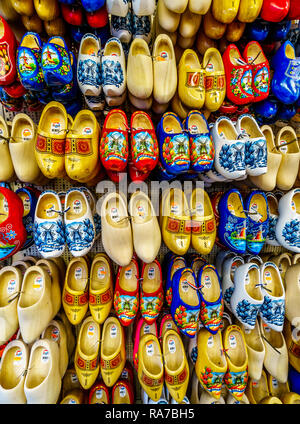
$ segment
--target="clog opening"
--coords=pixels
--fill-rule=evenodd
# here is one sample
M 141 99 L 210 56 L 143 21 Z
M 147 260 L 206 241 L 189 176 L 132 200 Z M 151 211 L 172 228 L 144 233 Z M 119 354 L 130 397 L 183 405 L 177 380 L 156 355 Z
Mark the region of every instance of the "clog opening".
M 27 269 L 28 269 L 30 265 L 27 263 L 23 261 L 19 261 L 15 262 L 11 265 L 17 268 L 21 271 L 22 275 L 24 275 Z
M 218 72 L 224 72 L 224 68 L 221 56 L 218 50 L 212 50 L 206 54 L 205 55 L 203 61 L 203 66 L 205 67 L 207 75 L 208 74 Z
M 278 202 L 276 197 L 272 195 L 267 195 L 267 198 L 269 209 L 270 214 L 277 215 L 277 216 L 279 215 L 278 208 Z
M 256 256 L 252 257 L 251 256 L 251 261 L 248 261 L 255 264 L 259 266 L 262 265 L 262 261 L 261 261 L 260 257 L 254 257 Z
M 31 119 L 27 117 L 22 114 L 20 114 L 15 121 L 12 130 L 11 138 L 10 139 L 10 143 L 20 143 L 32 140 L 32 137 L 33 139 L 35 133 L 35 129 L 32 122 L 31 123 Z
M 89 403 L 92 404 L 102 403 L 107 404 L 109 403 L 108 397 L 106 391 L 99 386 L 94 390 Z
M 229 49 L 229 55 L 231 63 L 236 66 L 238 63 L 237 61 L 241 59 L 243 60 L 238 49 L 236 47 Z
M 94 38 L 90 37 L 87 38 L 86 37 L 82 44 L 81 49 L 81 54 L 85 55 L 96 56 L 97 56 L 99 48 L 99 46 L 97 42 Z
M 192 51 L 190 51 L 185 55 L 184 62 L 185 65 L 196 71 L 197 69 L 197 71 L 201 69 L 201 66 L 197 55 L 196 52 Z
M 237 268 L 243 264 L 244 263 L 241 259 L 237 258 L 238 259 L 233 260 L 232 265 L 231 263 L 230 274 L 231 279 L 233 282 L 235 272 Z
M 237 135 L 236 131 L 231 122 L 225 119 L 222 119 L 219 123 L 217 128 L 219 136 L 222 136 L 229 140 L 235 140 L 237 139 Z
M 204 134 L 209 134 L 209 130 L 207 126 L 207 124 L 203 115 L 199 113 L 193 113 L 195 114 L 191 114 L 189 118 L 189 130 L 193 129 L 194 134 L 195 133 Z
M 183 259 L 178 258 L 178 259 L 175 260 L 171 268 L 170 278 L 172 279 L 174 274 L 178 269 L 185 268 L 186 265 Z
M 100 327 L 93 319 L 83 323 L 83 327 L 81 330 L 81 335 L 79 345 L 80 350 L 85 356 L 90 357 L 96 357 L 100 346 Z
M 163 364 L 161 351 L 158 343 L 157 339 L 153 337 L 143 344 L 142 353 L 143 361 L 145 369 L 147 373 L 153 376 L 156 376 L 161 374 L 163 370 Z
M 94 115 L 91 115 L 87 110 L 86 112 L 78 114 L 75 119 L 73 126 L 73 130 L 71 131 L 71 135 L 82 137 L 80 136 L 88 136 L 88 139 L 92 137 L 96 129 L 96 123 Z
M 134 115 L 132 122 L 132 128 L 137 129 L 146 129 L 151 130 L 153 129 L 153 125 L 152 124 L 149 116 L 144 114 L 138 113 Z
M 163 350 L 164 354 L 165 364 L 168 370 L 175 372 L 179 370 L 182 366 L 184 362 L 184 354 L 182 346 L 179 340 L 179 335 L 173 333 L 169 334 L 169 333 L 165 336 Z
M 167 115 L 163 120 L 163 130 L 167 133 L 173 133 L 177 134 L 182 133 L 182 130 L 181 125 L 177 118 L 176 117 L 172 115 Z
M 281 278 L 276 269 L 272 266 L 266 266 L 263 273 L 263 282 L 264 286 L 268 293 L 270 295 L 274 297 L 281 297 L 283 294 L 283 288 L 281 282 Z
M 34 34 L 27 34 L 24 38 L 22 42 L 22 47 L 26 47 L 30 49 L 40 49 L 40 45 L 37 38 Z
M 202 293 L 203 298 L 207 301 L 212 303 L 217 301 L 220 297 L 220 285 L 218 277 L 214 269 L 212 268 L 205 268 L 202 273 L 201 277 Z
M 125 131 L 127 130 L 127 126 L 126 123 L 125 118 L 122 113 L 116 112 L 111 114 L 110 115 L 106 122 L 106 128 L 110 129 L 114 129 L 117 130 L 117 129 Z
M 52 136 L 54 135 L 62 137 L 66 135 L 67 123 L 67 117 L 65 111 L 61 108 L 57 106 L 50 106 L 42 115 L 39 123 L 39 127 L 42 131 L 48 135 Z
M 231 363 L 238 367 L 245 365 L 247 358 L 247 353 L 245 344 L 244 344 L 242 336 L 240 332 L 236 330 L 231 330 L 228 335 L 227 352 L 229 358 Z
M 283 154 L 299 153 L 299 147 L 296 134 L 292 128 L 291 129 L 287 127 L 286 129 L 279 133 L 276 139 L 277 143 L 277 149 Z
M 19 306 L 22 308 L 27 308 L 32 306 L 37 303 L 40 299 L 43 293 L 43 289 L 46 282 L 44 280 L 43 274 L 35 270 L 32 270 L 26 275 L 23 281 L 22 288 L 22 292 L 19 301 Z
M 212 217 L 213 215 L 213 211 L 210 199 L 206 191 L 205 191 L 201 189 L 197 189 L 193 191 L 191 201 L 191 209 L 196 212 L 191 213 L 197 217 L 197 216 L 206 217 Z
M 113 227 L 122 228 L 127 228 L 129 224 L 129 220 L 125 218 L 128 216 L 126 208 L 123 201 L 117 197 L 111 197 L 107 202 L 105 206 L 105 217 L 109 225 Z
M 235 191 L 228 196 L 227 205 L 228 210 L 234 215 L 238 217 L 246 219 L 246 217 L 242 203 L 239 195 Z
M 252 138 L 257 138 L 262 137 L 262 134 L 256 122 L 257 121 L 255 121 L 249 117 L 245 116 L 245 117 L 241 119 L 241 124 L 240 122 L 241 129 L 245 130 L 248 135 Z
M 274 348 L 281 349 L 285 344 L 282 333 L 274 330 L 269 327 L 268 326 L 268 325 L 263 322 L 262 321 L 263 333 L 264 336 L 267 340 L 273 347 Z
M 193 275 L 190 271 L 185 271 L 182 275 L 180 279 L 179 286 L 179 295 L 181 300 L 188 305 L 195 307 L 199 305 L 199 299 L 197 290 L 192 287 L 191 286 L 197 287 L 197 283 Z
M 119 321 L 115 320 L 113 320 L 109 322 L 104 326 L 104 330 L 102 336 L 103 341 L 101 345 L 102 347 L 102 352 L 105 357 L 108 358 L 116 354 L 119 350 L 120 346 L 123 341 L 122 340 L 122 336 L 121 334 Z
M 268 218 L 267 204 L 264 196 L 260 194 L 254 194 L 251 198 L 249 206 L 249 209 L 251 213 L 250 217 L 258 222 L 265 222 Z
M 19 384 L 24 372 L 26 367 L 25 356 L 25 352 L 18 346 L 12 346 L 6 353 L 5 358 L 1 360 L 0 383 L 3 389 L 10 390 L 14 388 Z
M 118 385 L 114 391 L 112 402 L 114 404 L 131 404 L 129 394 L 126 386 L 121 384 L 119 385 Z
M 171 60 L 173 59 L 173 50 L 170 44 L 172 42 L 164 38 L 161 38 L 158 43 L 155 43 L 155 47 L 156 47 L 155 51 L 156 55 L 156 60 L 158 60 L 158 58 L 161 58 L 161 60 L 166 60 L 165 57 L 166 55 L 168 59 Z
M 194 272 L 194 273 L 197 277 L 199 271 L 202 266 L 206 264 L 206 262 L 203 258 L 199 257 L 200 258 L 197 258 L 193 261 L 192 268 Z
M 296 208 L 296 213 L 299 214 L 300 214 L 300 191 L 299 193 L 295 193 L 292 200 L 293 201 Z
M 267 145 L 267 151 L 274 154 L 279 154 L 275 147 L 275 141 L 273 132 L 271 128 L 272 127 L 265 126 L 262 131 L 262 132 L 266 139 Z
M 295 50 L 291 44 L 288 44 L 286 45 L 285 54 L 288 59 L 295 59 L 296 55 L 295 54 Z
M 257 352 L 263 352 L 264 350 L 264 345 L 260 336 L 259 331 L 258 323 L 256 320 L 255 326 L 253 330 L 247 330 L 247 328 L 244 332 L 245 341 L 247 346 L 248 346 L 252 349 Z
M 66 48 L 66 47 L 65 43 L 63 39 L 59 37 L 55 37 L 54 39 L 53 37 L 50 43 L 53 44 L 55 44 L 60 46 L 64 48 Z
M 141 194 L 136 193 L 132 199 L 131 208 L 130 214 L 131 214 L 133 221 L 134 224 L 144 224 L 148 222 L 152 219 L 153 219 L 153 214 L 151 206 L 150 200 L 142 194 Z
M 66 209 L 70 208 L 69 209 L 66 213 L 66 219 L 71 221 L 75 221 L 83 217 L 87 214 L 87 200 L 84 194 L 78 191 L 73 191 L 68 194 L 68 195 L 65 206 Z
M 225 360 L 225 355 L 219 353 L 222 351 L 223 347 L 221 341 L 221 337 L 220 332 L 219 332 L 214 335 L 209 335 L 208 339 L 207 340 L 207 348 L 203 346 L 206 350 L 209 361 L 211 362 L 218 367 L 227 367 L 226 358 Z M 201 334 L 200 332 L 197 339 L 201 341 Z M 199 342 L 198 344 L 198 352 L 199 350 Z
M 4 307 L 8 305 L 15 297 L 19 289 L 19 285 L 20 283 L 17 275 L 15 272 L 7 270 L 0 275 L 0 307 Z
M 266 58 L 261 48 L 258 44 L 259 43 L 254 43 L 250 45 L 247 50 L 247 55 L 249 59 L 249 63 L 257 65 L 258 64 L 260 64 L 266 61 Z
M 131 50 L 131 54 L 134 56 L 139 55 L 143 55 L 150 56 L 148 45 L 145 40 L 137 38 L 132 43 Z
M 103 290 L 109 287 L 111 279 L 111 274 L 110 267 L 107 260 L 103 258 L 99 258 L 94 261 L 92 267 L 90 275 L 91 280 L 91 284 L 90 286 L 91 290 L 96 290 L 94 291 Z
M 143 277 L 142 288 L 145 293 L 155 293 L 159 288 L 161 284 L 160 271 L 158 266 L 157 263 L 153 262 L 154 263 L 147 264 L 145 267 Z
M 113 55 L 116 56 L 121 56 L 121 49 L 119 43 L 115 41 L 110 41 L 110 42 L 106 44 L 104 52 L 104 56 L 109 56 Z
M 8 203 L 5 197 L 1 192 L 0 194 L 0 224 L 4 222 L 7 219 L 8 215 Z
M 138 286 L 138 277 L 137 279 L 138 271 L 137 266 L 135 262 L 131 261 L 129 265 L 121 268 L 120 274 L 119 277 L 119 282 L 120 288 L 128 292 L 134 292 L 137 290 Z
M 27 375 L 26 384 L 27 389 L 33 389 L 40 385 L 45 380 L 48 375 L 51 368 L 51 354 L 46 346 L 40 346 L 35 348 L 33 352 L 31 351 L 30 369 Z
M 37 211 L 36 213 L 38 218 L 41 219 L 50 219 L 48 218 L 54 219 L 58 218 L 59 204 L 57 199 L 55 195 L 54 195 L 50 193 L 43 195 L 43 196 L 40 200 L 37 207 Z
M 85 290 L 88 280 L 88 268 L 86 263 L 87 262 L 78 260 L 79 261 L 74 261 L 69 268 L 67 279 L 68 279 L 68 285 L 70 289 L 76 291 L 81 292 Z

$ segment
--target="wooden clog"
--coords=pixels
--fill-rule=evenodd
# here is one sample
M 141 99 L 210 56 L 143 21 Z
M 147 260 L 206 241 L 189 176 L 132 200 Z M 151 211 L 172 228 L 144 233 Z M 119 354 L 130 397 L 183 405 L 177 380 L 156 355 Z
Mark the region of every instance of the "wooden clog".
M 188 3 L 189 10 L 193 13 L 204 15 L 207 13 L 211 5 L 212 1 L 213 0 L 189 0 L 189 5 Z
M 186 38 L 190 38 L 194 36 L 195 36 L 199 29 L 201 22 L 202 18 L 203 17 L 199 14 L 192 13 L 188 7 L 182 15 L 180 21 L 179 29 L 178 30 L 181 36 Z
M 59 0 L 34 0 L 34 6 L 37 13 L 40 18 L 44 21 L 56 19 L 59 16 L 60 12 L 58 1 Z
M 240 0 L 213 0 L 212 5 L 212 13 L 215 19 L 220 22 L 227 24 L 232 23 L 235 18 L 238 12 L 240 3 Z
M 225 34 L 227 41 L 234 43 L 238 42 L 242 36 L 245 30 L 246 26 L 246 24 L 238 21 L 236 20 L 235 19 L 232 23 L 228 24 Z
M 239 10 L 238 13 L 237 17 L 238 21 L 245 23 L 250 23 L 256 20 L 260 13 L 261 9 L 263 5 L 263 0 L 240 0 Z
M 29 16 L 23 15 L 21 16 L 22 22 L 27 31 L 34 32 L 38 33 L 39 35 L 43 30 L 43 22 L 36 13 L 34 15 L 27 17 Z
M 204 17 L 203 24 L 203 30 L 206 36 L 209 38 L 216 40 L 221 39 L 224 34 L 226 30 L 226 24 L 216 20 L 210 10 Z
M 59 17 L 52 20 L 50 20 L 44 21 L 44 24 L 45 30 L 49 37 L 50 36 L 64 36 L 66 32 L 66 27 L 64 21 L 61 17 Z
M 179 26 L 180 20 L 181 15 L 179 13 L 175 13 L 167 8 L 164 0 L 159 0 L 157 6 L 157 13 L 158 21 L 161 27 L 167 31 L 171 32 L 175 32 Z

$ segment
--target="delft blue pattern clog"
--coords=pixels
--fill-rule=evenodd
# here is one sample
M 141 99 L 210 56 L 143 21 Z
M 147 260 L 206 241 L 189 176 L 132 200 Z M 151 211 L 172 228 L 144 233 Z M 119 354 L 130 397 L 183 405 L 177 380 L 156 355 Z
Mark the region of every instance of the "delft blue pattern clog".
M 55 191 L 47 190 L 40 195 L 35 209 L 34 228 L 34 241 L 37 248 L 42 257 L 47 259 L 48 258 L 58 257 L 63 254 L 65 247 L 65 234 L 62 216 L 63 212 L 61 203 L 58 195 Z
M 267 199 L 265 193 L 261 191 L 253 190 L 248 196 L 245 203 L 245 207 L 248 212 L 247 223 L 247 251 L 252 254 L 256 255 L 260 253 L 266 240 L 268 234 L 269 228 L 269 211 Z
M 242 254 L 246 252 L 246 228 L 247 220 L 244 211 L 243 199 L 239 191 L 234 188 L 223 194 L 219 203 L 219 209 L 220 219 L 218 228 L 218 232 L 221 243 L 228 247 L 232 251 L 239 254 Z
M 99 40 L 95 35 L 87 33 L 83 36 L 81 40 L 79 51 L 78 59 L 77 78 L 79 86 L 83 94 L 89 96 L 99 96 L 101 92 L 101 47 Z M 89 47 L 88 51 L 86 46 Z
M 78 95 L 78 86 L 77 81 L 74 77 L 70 84 L 66 84 L 66 85 L 52 90 L 52 97 L 54 101 L 60 102 L 64 104 L 67 102 L 73 102 L 71 101 L 77 99 Z M 76 75 L 77 63 L 76 58 L 73 52 L 70 52 L 70 56 L 71 58 L 73 75 Z
M 278 50 L 273 58 L 271 63 L 274 70 L 274 73 L 271 85 L 273 94 L 284 104 L 292 104 L 298 100 L 300 93 L 300 58 L 297 59 L 294 46 L 290 41 L 286 41 Z
M 200 296 L 199 296 L 196 278 L 194 272 L 189 268 L 183 268 L 176 271 L 173 277 L 173 294 L 171 308 L 171 313 L 174 321 L 181 333 L 191 338 L 196 337 L 200 310 Z M 185 303 L 189 299 L 193 299 L 192 304 Z
M 212 168 L 214 159 L 214 147 L 212 139 L 210 133 L 210 129 L 206 119 L 203 114 L 198 111 L 191 111 L 188 115 L 185 121 L 185 128 L 188 132 L 190 144 L 191 166 L 191 170 L 198 172 L 207 172 Z
M 30 189 L 25 187 L 17 190 L 16 193 L 21 199 L 23 203 L 24 209 L 23 220 L 23 224 L 26 230 L 27 234 L 27 238 L 25 243 L 22 249 L 26 249 L 31 246 L 34 242 L 33 234 L 34 226 L 34 221 L 35 211 L 37 203 L 37 199 L 35 193 Z
M 185 258 L 174 254 L 172 254 L 168 262 L 167 267 L 166 279 L 165 290 L 165 296 L 166 302 L 168 306 L 171 306 L 173 293 L 172 281 L 174 274 L 177 270 L 188 266 L 187 265 Z
M 163 115 L 157 127 L 157 134 L 159 142 L 160 158 L 162 166 L 168 173 L 176 175 L 187 172 L 190 167 L 190 163 L 189 140 L 188 135 L 184 132 L 184 128 L 178 116 L 172 112 L 168 112 Z
M 46 44 L 44 44 L 42 51 L 42 68 L 45 80 L 48 86 L 60 86 L 70 84 L 73 79 L 73 73 L 69 51 L 66 44 L 64 38 L 57 36 L 55 36 L 50 38 Z
M 132 33 L 134 38 L 143 38 L 148 44 L 151 40 L 151 16 L 138 16 L 133 13 L 132 16 Z
M 42 42 L 38 34 L 33 32 L 27 32 L 23 37 L 17 52 L 17 68 L 18 74 L 20 81 L 25 88 L 29 90 L 38 91 L 43 90 L 46 86 L 43 73 L 41 67 Z M 32 43 L 36 46 L 28 48 L 28 45 L 32 45 Z

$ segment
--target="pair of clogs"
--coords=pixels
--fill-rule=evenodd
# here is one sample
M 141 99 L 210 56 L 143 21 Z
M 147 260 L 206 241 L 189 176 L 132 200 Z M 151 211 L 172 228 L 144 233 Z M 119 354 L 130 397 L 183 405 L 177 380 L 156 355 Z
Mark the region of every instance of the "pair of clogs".
M 61 200 L 57 193 L 51 190 L 44 191 L 40 196 L 38 200 L 35 213 L 34 228 L 34 238 L 35 244 L 40 254 L 45 258 L 51 258 L 61 256 L 64 251 L 66 242 L 72 255 L 77 256 L 83 256 L 92 248 L 96 235 L 95 226 L 90 204 L 84 190 L 75 188 L 67 191 L 63 210 Z
M 252 22 L 259 16 L 263 4 L 262 0 L 257 1 L 253 0 L 236 0 L 232 2 L 227 0 L 223 0 L 219 1 L 217 0 L 213 0 L 211 10 L 213 15 L 216 20 L 225 24 L 230 24 L 236 19 L 241 22 L 247 23 Z

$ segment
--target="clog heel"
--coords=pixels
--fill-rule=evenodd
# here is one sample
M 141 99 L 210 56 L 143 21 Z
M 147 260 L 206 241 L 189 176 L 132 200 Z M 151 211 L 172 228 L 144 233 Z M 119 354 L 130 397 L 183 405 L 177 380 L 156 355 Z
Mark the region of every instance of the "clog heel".
M 237 17 L 238 21 L 245 23 L 250 23 L 255 21 L 259 15 L 263 4 L 263 0 L 240 0 L 239 10 L 238 13 Z
M 17 177 L 20 181 L 28 183 L 33 183 L 38 180 L 41 174 L 35 155 L 36 131 L 36 126 L 30 117 L 23 113 L 19 113 L 14 118 L 12 122 L 12 127 L 9 148 L 11 157 Z
M 223 103 L 225 98 L 226 92 L 225 70 L 220 52 L 214 48 L 210 48 L 206 50 L 203 60 L 203 66 L 205 70 L 206 74 L 205 85 L 205 108 L 210 111 L 213 112 L 217 111 Z
M 89 180 L 94 173 L 99 170 L 99 144 L 100 128 L 94 114 L 88 110 L 81 110 L 76 116 L 72 127 L 70 131 L 70 136 L 66 137 L 65 154 L 65 168 L 68 176 L 72 179 L 80 182 L 85 180 Z
M 11 3 L 16 12 L 21 15 L 32 16 L 34 13 L 34 9 L 33 0 L 12 0 Z
M 2 165 L 0 171 L 0 181 L 7 181 L 13 178 L 14 176 L 14 168 L 9 149 L 8 141 L 9 137 L 9 130 L 7 124 L 5 120 L 1 115 L 0 117 L 0 155 L 2 162 L 3 160 Z
M 38 165 L 42 172 L 46 177 L 51 179 L 56 178 L 61 178 L 65 176 L 65 142 L 68 125 L 67 113 L 65 107 L 61 104 L 57 102 L 50 102 L 44 109 L 41 116 L 38 127 L 37 134 L 35 155 Z
M 62 37 L 56 36 L 50 38 L 47 43 L 44 44 L 42 51 L 42 69 L 45 80 L 48 86 L 54 86 L 54 87 L 66 85 L 71 83 L 73 79 L 73 73 L 71 60 L 71 56 L 65 41 Z
M 34 0 L 34 5 L 36 12 L 42 21 L 50 21 L 57 18 L 60 14 L 60 12 L 58 0 Z
M 215 19 L 225 24 L 230 24 L 235 18 L 238 12 L 240 4 L 240 0 L 213 0 L 212 7 L 212 12 Z
M 178 67 L 178 73 L 179 77 L 178 86 L 178 92 L 180 99 L 187 107 L 197 109 L 201 109 L 204 104 L 205 100 L 205 70 L 202 69 L 199 59 L 195 51 L 187 48 L 183 54 L 180 60 Z
M 278 188 L 285 191 L 290 190 L 293 186 L 295 182 L 299 169 L 300 151 L 297 136 L 295 131 L 292 127 L 288 126 L 280 129 L 276 136 L 276 147 L 282 156 L 282 160 L 278 172 L 276 182 Z

